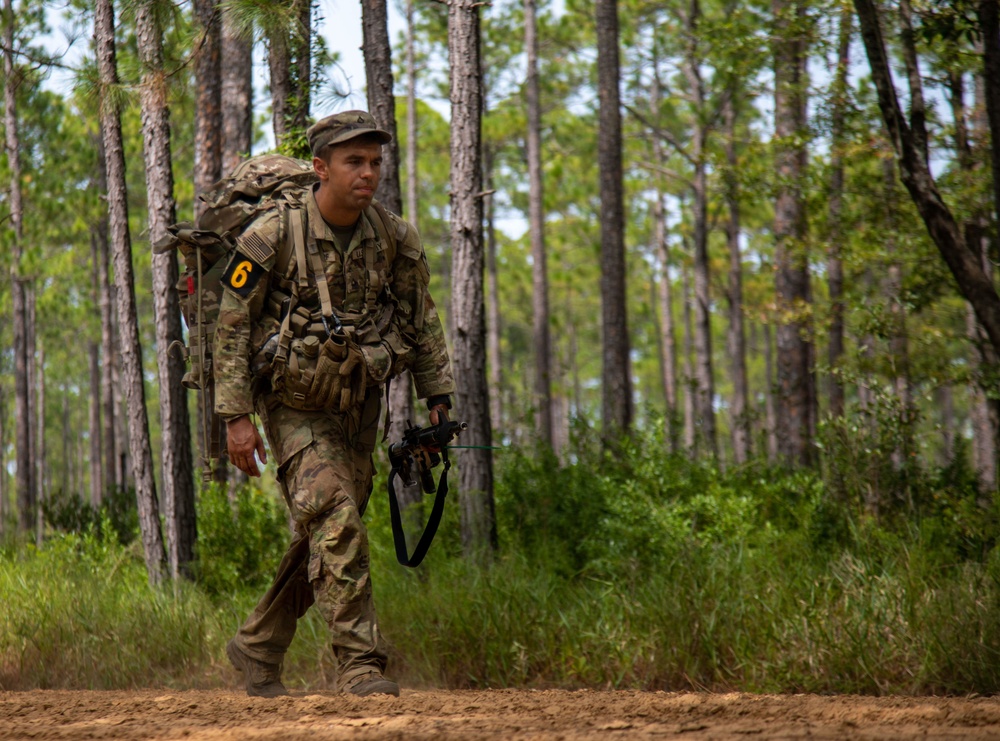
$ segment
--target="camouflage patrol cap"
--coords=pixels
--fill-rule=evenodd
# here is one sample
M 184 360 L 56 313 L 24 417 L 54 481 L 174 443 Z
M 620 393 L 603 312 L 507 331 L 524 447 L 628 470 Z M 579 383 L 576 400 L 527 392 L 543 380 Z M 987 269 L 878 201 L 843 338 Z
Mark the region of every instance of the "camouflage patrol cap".
M 365 111 L 353 110 L 335 114 L 322 119 L 311 126 L 306 133 L 312 153 L 316 155 L 325 147 L 332 144 L 339 144 L 364 135 L 375 134 L 382 144 L 389 143 L 393 139 L 389 133 L 379 128 L 371 114 Z

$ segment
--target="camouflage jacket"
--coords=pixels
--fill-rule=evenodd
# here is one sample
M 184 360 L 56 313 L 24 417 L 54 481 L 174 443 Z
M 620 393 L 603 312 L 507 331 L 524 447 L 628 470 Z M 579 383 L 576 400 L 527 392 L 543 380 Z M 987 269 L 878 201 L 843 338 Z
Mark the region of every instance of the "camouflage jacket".
M 397 240 L 395 257 L 391 262 L 372 219 L 379 217 L 369 209 L 362 214 L 348 247 L 342 254 L 310 191 L 304 191 L 301 200 L 306 244 L 315 244 L 322 257 L 334 311 L 363 350 L 371 381 L 381 386 L 388 377 L 410 369 L 419 399 L 454 393 L 454 381 L 441 322 L 428 288 L 430 273 L 417 230 L 407 223 L 404 238 Z M 254 411 L 250 358 L 280 326 L 279 311 L 274 310 L 293 281 L 297 283 L 298 305 L 318 319 L 321 307 L 314 276 L 299 284 L 299 271 L 294 253 L 282 276 L 275 269 L 275 260 L 290 220 L 276 210 L 265 213 L 243 231 L 226 273 L 214 344 L 215 412 L 226 419 Z M 398 217 L 390 215 L 391 221 L 384 226 L 392 233 L 400 234 Z

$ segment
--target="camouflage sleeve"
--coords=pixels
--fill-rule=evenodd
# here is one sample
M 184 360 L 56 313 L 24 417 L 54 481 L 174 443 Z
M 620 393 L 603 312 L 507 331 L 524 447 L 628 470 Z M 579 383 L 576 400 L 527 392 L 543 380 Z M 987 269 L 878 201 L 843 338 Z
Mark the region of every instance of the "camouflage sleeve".
M 390 331 L 398 334 L 389 343 L 395 345 L 394 340 L 402 340 L 402 347 L 393 347 L 399 361 L 396 370 L 409 369 L 419 398 L 455 393 L 455 385 L 443 327 L 429 290 L 430 271 L 416 228 L 409 224 L 405 239 L 397 245 L 397 253 L 393 266 L 393 290 L 399 303 Z
M 260 317 L 269 288 L 269 274 L 274 262 L 274 247 L 277 243 L 279 222 L 277 214 L 264 217 L 251 225 L 237 241 L 237 247 L 222 277 L 223 290 L 213 347 L 215 390 L 215 412 L 223 418 L 230 418 L 254 412 L 251 386 L 252 378 L 249 367 L 252 329 Z

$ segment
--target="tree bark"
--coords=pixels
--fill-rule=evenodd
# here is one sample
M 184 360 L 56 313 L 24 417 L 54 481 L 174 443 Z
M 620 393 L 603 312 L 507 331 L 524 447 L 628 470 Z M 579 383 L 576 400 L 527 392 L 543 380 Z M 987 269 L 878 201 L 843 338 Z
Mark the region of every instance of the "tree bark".
M 110 290 L 114 309 L 111 314 L 111 326 L 113 353 L 110 357 L 111 390 L 113 406 L 115 410 L 114 418 L 116 446 L 116 458 L 113 462 L 115 469 L 115 480 L 117 488 L 122 490 L 135 487 L 135 481 L 130 479 L 131 463 L 129 457 L 128 416 L 121 355 L 123 339 L 117 309 L 119 302 L 117 285 L 111 283 Z M 111 226 L 109 222 L 109 249 L 112 253 L 109 257 L 114 260 L 113 249 L 110 244 L 111 236 Z
M 268 60 L 272 101 L 272 123 L 276 143 L 280 146 L 283 142 L 288 132 L 289 116 L 289 99 L 291 95 L 291 60 L 288 33 L 284 30 L 277 29 L 271 32 L 268 39 Z
M 912 451 L 912 427 L 909 423 L 912 410 L 912 392 L 909 369 L 909 348 L 905 308 L 903 300 L 903 268 L 897 255 L 898 247 L 896 240 L 899 228 L 896 218 L 898 211 L 895 168 L 892 159 L 885 157 L 883 161 L 884 196 L 886 239 L 885 246 L 889 262 L 881 292 L 888 300 L 888 322 L 890 369 L 891 379 L 902 414 L 900 440 L 893 452 L 893 463 L 897 469 L 902 467 Z M 879 509 L 881 510 L 893 504 L 885 501 Z
M 97 0 L 95 16 L 95 43 L 101 88 L 100 105 L 109 183 L 108 195 L 111 238 L 113 247 L 123 378 L 127 402 L 132 473 L 135 480 L 140 526 L 149 581 L 153 586 L 162 582 L 165 557 L 160 526 L 142 374 L 142 358 L 134 289 L 134 280 L 128 219 L 124 155 L 119 111 L 109 90 L 118 84 L 114 30 L 114 13 L 111 0 Z
M 6 419 L 6 392 L 4 386 L 0 383 L 0 540 L 5 540 L 7 533 L 7 526 L 9 507 L 8 476 L 6 452 L 6 442 L 7 428 L 5 423 Z
M 388 33 L 386 0 L 362 0 L 363 44 L 362 48 L 365 62 L 369 111 L 381 127 L 392 136 L 392 141 L 383 146 L 382 176 L 376 196 L 390 211 L 400 214 L 403 209 L 399 172 L 399 152 L 390 42 Z
M 909 0 L 899 0 L 899 11 L 901 27 L 900 42 L 910 89 L 910 124 L 913 132 L 915 144 L 925 164 L 929 162 L 928 143 L 928 136 L 926 128 L 926 105 L 924 99 L 914 30 L 912 23 L 912 9 Z
M 179 298 L 175 287 L 179 278 L 176 253 L 152 254 L 152 271 L 162 444 L 162 477 L 169 565 L 171 577 L 189 576 L 189 564 L 193 561 L 196 532 L 195 513 L 195 494 L 190 425 L 186 391 L 181 382 L 185 369 L 184 361 L 174 349 L 175 343 L 183 345 Z M 136 29 L 142 69 L 141 101 L 150 243 L 154 244 L 167 234 L 167 227 L 176 221 L 166 80 L 163 68 L 162 32 L 156 19 L 154 3 L 148 1 L 136 8 Z
M 14 64 L 14 33 L 15 19 L 11 0 L 4 0 L 5 27 L 4 32 L 4 101 L 5 142 L 10 180 L 9 204 L 13 243 L 11 267 L 15 390 L 15 440 L 16 474 L 15 482 L 19 529 L 23 533 L 30 533 L 34 527 L 35 500 L 34 463 L 31 457 L 32 421 L 30 411 L 27 298 L 28 282 L 21 272 L 21 259 L 23 247 L 23 208 L 21 184 L 21 166 L 16 94 L 18 72 Z
M 732 371 L 733 392 L 731 414 L 731 433 L 735 462 L 739 465 L 746 463 L 750 455 L 751 436 L 750 417 L 748 410 L 748 384 L 746 362 L 746 348 L 743 313 L 742 266 L 740 240 L 741 226 L 739 204 L 739 187 L 736 177 L 739 165 L 736 150 L 736 114 L 733 91 L 725 107 L 727 173 L 726 196 L 728 214 L 727 237 L 729 256 L 729 279 L 728 283 L 729 321 L 727 341 Z
M 89 429 L 90 452 L 89 450 L 90 503 L 95 508 L 99 507 L 104 489 L 102 457 L 100 345 L 97 341 L 90 340 L 88 344 L 88 352 L 90 380 Z M 97 238 L 91 230 L 91 263 L 93 300 L 95 305 L 99 305 L 99 260 Z
M 406 205 L 403 213 L 409 223 L 419 230 L 418 221 L 417 190 L 417 140 L 416 87 L 414 44 L 413 0 L 408 0 L 406 8 L 407 26 L 405 63 L 407 80 L 406 147 Z M 389 402 L 391 417 L 390 438 L 395 441 L 401 438 L 407 422 L 416 420 L 413 397 L 412 377 L 407 370 L 394 378 L 391 386 Z M 400 498 L 400 503 L 404 507 L 422 500 L 422 489 L 418 486 L 414 486 Z
M 200 44 L 195 65 L 196 107 L 195 116 L 195 188 L 194 213 L 197 220 L 205 207 L 199 196 L 209 190 L 222 176 L 223 141 L 221 48 L 222 20 L 218 0 L 194 0 L 193 9 L 200 33 Z M 207 428 L 213 437 L 217 434 L 219 441 L 219 458 L 213 462 L 212 479 L 221 484 L 227 484 L 229 479 L 228 460 L 225 435 L 226 427 L 215 414 L 212 403 L 213 395 L 211 390 L 200 392 L 202 396 L 200 413 L 208 417 L 199 427 L 203 434 Z M 206 463 L 212 461 L 210 440 L 200 440 Z
M 665 424 L 665 433 L 670 452 L 678 452 L 679 440 L 677 425 L 678 414 L 677 403 L 677 368 L 675 328 L 672 306 L 672 294 L 670 270 L 671 265 L 670 248 L 667 237 L 667 215 L 664 194 L 658 187 L 653 204 L 653 221 L 655 250 L 661 270 L 661 278 L 658 284 L 658 300 L 660 319 L 660 335 L 659 342 L 662 386 L 666 405 Z M 653 56 L 652 85 L 650 91 L 650 109 L 653 116 L 659 111 L 662 91 L 658 57 Z M 666 159 L 660 137 L 652 138 L 653 163 L 659 168 L 666 169 Z
M 400 163 L 390 42 L 387 23 L 387 9 L 385 0 L 362 0 L 363 52 L 365 63 L 369 111 L 382 128 L 392 135 L 392 141 L 383 146 L 382 176 L 376 196 L 389 210 L 399 214 L 403 213 L 400 179 Z M 389 397 L 390 415 L 393 421 L 390 433 L 393 440 L 401 439 L 407 421 L 414 421 L 415 414 L 410 373 L 404 372 L 392 380 Z M 423 499 L 420 487 L 411 487 L 400 500 L 404 506 Z M 407 214 L 409 220 L 416 228 L 416 207 L 414 200 Z M 411 128 L 408 133 L 408 144 L 412 144 L 416 132 Z M 415 177 L 407 185 L 415 191 Z
M 804 7 L 799 1 L 773 0 L 772 7 L 776 25 L 774 46 L 775 82 L 775 137 L 778 143 L 776 158 L 778 189 L 774 210 L 776 300 L 778 305 L 779 321 L 776 334 L 778 371 L 779 453 L 787 465 L 810 465 L 813 455 L 811 434 L 812 420 L 810 385 L 810 342 L 805 338 L 809 331 L 808 310 L 811 300 L 805 238 L 808 229 L 803 191 L 807 154 L 804 142 L 806 134 L 806 46 L 801 28 L 795 27 L 803 22 Z
M 980 0 L 976 10 L 983 39 L 983 83 L 986 91 L 985 106 L 992 145 L 990 149 L 990 162 L 992 174 L 994 210 L 997 219 L 1000 219 L 1000 7 L 995 0 Z
M 943 200 L 920 149 L 917 136 L 904 118 L 899 103 L 883 41 L 878 11 L 873 0 L 854 0 L 885 126 L 896 153 L 901 179 L 906 187 L 943 259 L 950 269 L 963 296 L 970 302 L 995 351 L 1000 353 L 1000 297 L 980 266 L 972 250 L 965 242 L 954 216 Z
M 31 281 L 26 288 L 27 345 L 28 389 L 28 412 L 32 419 L 31 426 L 32 434 L 29 444 L 30 448 L 29 457 L 32 468 L 32 499 L 35 510 L 41 505 L 39 501 L 41 485 L 38 475 L 39 471 L 37 463 L 38 438 L 37 433 L 37 390 L 37 325 L 36 316 L 37 304 L 35 282 Z M 32 511 L 32 518 L 37 520 L 37 511 Z
M 839 372 L 839 367 L 844 354 L 845 342 L 845 332 L 843 288 L 844 282 L 842 254 L 844 237 L 842 222 L 844 175 L 845 120 L 848 103 L 848 76 L 850 64 L 850 44 L 853 33 L 853 15 L 848 7 L 844 5 L 840 18 L 837 65 L 832 92 L 831 135 L 831 173 L 828 215 L 827 281 L 830 305 L 830 322 L 827 359 L 829 367 L 828 389 L 829 415 L 836 417 L 844 415 L 844 387 Z
M 478 559 L 490 560 L 498 545 L 494 502 L 492 453 L 488 448 L 492 442 L 485 363 L 486 338 L 483 283 L 483 221 L 481 149 L 481 118 L 482 104 L 480 50 L 479 3 L 468 0 L 450 0 L 448 23 L 449 58 L 451 62 L 450 98 L 451 102 L 451 241 L 453 254 L 452 287 L 452 325 L 458 413 L 468 421 L 469 428 L 462 442 L 476 448 L 463 450 L 460 459 L 460 494 L 462 541 L 465 555 Z
M 693 337 L 692 305 L 690 272 L 686 260 L 682 265 L 682 295 L 684 328 L 683 349 L 684 417 L 684 446 L 687 451 L 692 452 L 696 449 L 696 400 L 694 371 L 692 363 Z
M 40 343 L 38 347 L 36 379 L 37 384 L 36 399 L 36 424 L 35 475 L 37 483 L 37 498 L 35 532 L 35 545 L 39 550 L 43 547 L 44 535 L 44 506 L 47 493 L 47 488 L 45 479 L 47 468 L 45 438 L 45 405 L 46 397 L 44 344 Z
M 527 57 L 527 69 L 525 86 L 527 107 L 526 149 L 529 183 L 529 229 L 532 259 L 532 289 L 534 364 L 534 398 L 537 432 L 541 443 L 553 448 L 553 428 L 551 382 L 551 350 L 546 251 L 544 236 L 544 199 L 541 150 L 541 111 L 539 81 L 536 0 L 524 0 L 525 24 L 525 45 Z
M 713 369 L 712 365 L 710 275 L 708 255 L 708 193 L 706 155 L 708 128 L 703 116 L 705 108 L 705 93 L 701 70 L 702 59 L 696 40 L 700 15 L 699 0 L 691 0 L 686 19 L 686 38 L 683 69 L 696 119 L 693 127 L 690 157 L 693 167 L 692 189 L 694 308 L 694 333 L 696 394 L 695 446 L 696 452 L 707 452 L 714 460 L 718 454 L 715 426 Z
M 418 141 L 417 90 L 416 77 L 417 73 L 415 49 L 415 17 L 414 0 L 406 0 L 406 45 L 405 58 L 407 85 L 407 97 L 406 128 L 407 132 L 406 165 L 407 181 L 405 214 L 409 222 L 418 227 L 418 194 L 417 163 Z
M 109 488 L 123 486 L 118 474 L 118 448 L 123 439 L 116 435 L 116 420 L 120 415 L 115 403 L 114 371 L 116 352 L 112 294 L 113 290 L 109 283 L 110 267 L 110 255 L 107 214 L 106 207 L 102 204 L 100 213 L 92 232 L 97 244 L 98 305 L 101 325 L 101 373 L 102 443 L 104 462 L 99 504 Z M 96 143 L 98 166 L 97 170 L 98 192 L 106 197 L 108 184 L 103 132 L 99 130 Z
M 312 67 L 311 63 L 312 43 L 312 0 L 292 0 L 297 22 L 290 35 L 290 40 L 293 56 L 293 73 L 294 105 L 290 115 L 290 124 L 295 130 L 302 131 L 308 128 L 311 104 Z M 375 118 L 381 123 L 382 119 Z
M 774 368 L 773 351 L 770 323 L 763 323 L 765 366 L 765 418 L 768 462 L 773 464 L 778 461 L 779 449 L 777 410 L 778 406 L 776 396 L 776 376 Z
M 232 172 L 243 159 L 251 154 L 253 126 L 252 39 L 241 36 L 233 27 L 231 10 L 223 8 L 222 15 L 221 59 L 225 60 L 225 64 L 221 65 L 221 105 L 223 134 L 221 170 L 223 174 Z
M 498 249 L 494 215 L 495 199 L 490 195 L 487 202 L 487 253 L 486 257 L 487 303 L 487 353 L 490 388 L 495 390 L 490 396 L 490 416 L 493 428 L 500 430 L 505 430 L 503 394 L 503 371 L 501 350 L 502 322 L 500 307 L 497 255 Z M 486 184 L 486 191 L 493 191 L 492 181 L 494 152 L 492 147 L 487 145 L 484 149 L 484 169 L 490 179 Z
M 602 322 L 602 416 L 605 440 L 609 442 L 631 431 L 633 409 L 626 294 L 621 116 L 620 105 L 619 25 L 617 0 L 597 0 L 595 4 L 598 60 L 599 126 L 598 158 L 600 177 L 601 267 Z
M 195 130 L 195 218 L 200 215 L 204 207 L 197 196 L 207 191 L 222 177 L 222 135 L 221 16 L 216 0 L 194 0 L 193 8 L 201 36 L 195 63 L 196 97 Z

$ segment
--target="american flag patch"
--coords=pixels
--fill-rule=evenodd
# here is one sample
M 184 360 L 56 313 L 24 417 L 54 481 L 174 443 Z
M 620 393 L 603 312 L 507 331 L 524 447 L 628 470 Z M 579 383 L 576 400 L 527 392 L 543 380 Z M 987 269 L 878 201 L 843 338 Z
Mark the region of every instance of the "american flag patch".
M 254 230 L 243 235 L 237 239 L 237 250 L 249 257 L 259 264 L 263 265 L 274 255 L 274 251 L 262 237 Z

